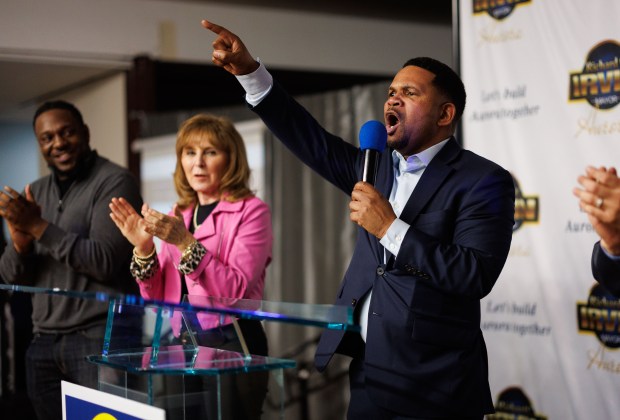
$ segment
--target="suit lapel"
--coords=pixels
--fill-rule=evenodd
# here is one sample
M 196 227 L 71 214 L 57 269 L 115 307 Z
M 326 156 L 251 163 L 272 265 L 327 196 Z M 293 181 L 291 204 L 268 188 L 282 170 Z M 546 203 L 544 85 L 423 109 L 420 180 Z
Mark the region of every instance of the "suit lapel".
M 392 155 L 392 149 L 387 149 L 381 156 L 381 160 L 378 167 L 377 174 L 377 178 L 375 184 L 375 188 L 385 197 L 389 199 L 390 193 L 393 185 L 394 173 Z
M 462 150 L 454 138 L 451 138 L 435 157 L 432 160 L 424 172 L 402 212 L 399 218 L 409 223 L 413 222 L 420 212 L 426 205 L 443 183 L 446 178 L 451 174 L 454 169 L 450 164 L 458 155 Z
M 392 155 L 392 149 L 387 149 L 381 154 L 381 159 L 378 166 L 375 187 L 385 198 L 389 199 L 394 179 L 394 173 Z M 368 234 L 366 231 L 360 228 L 362 232 L 366 233 L 373 248 L 373 250 L 377 257 L 377 261 L 381 263 L 384 261 L 384 249 L 377 238 L 373 235 Z

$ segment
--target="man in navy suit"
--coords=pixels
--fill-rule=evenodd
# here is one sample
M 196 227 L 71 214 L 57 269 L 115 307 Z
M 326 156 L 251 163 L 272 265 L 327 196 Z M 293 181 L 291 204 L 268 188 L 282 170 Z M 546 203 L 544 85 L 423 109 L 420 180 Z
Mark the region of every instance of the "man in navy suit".
M 348 412 L 348 419 L 480 418 L 494 410 L 488 382 L 486 350 L 480 326 L 480 300 L 490 292 L 502 269 L 509 251 L 514 220 L 514 185 L 509 173 L 494 163 L 462 149 L 453 137 L 456 124 L 464 109 L 465 91 L 460 78 L 446 65 L 430 58 L 419 58 L 408 61 L 393 79 L 384 108 L 388 148 L 380 156 L 375 186 L 360 181 L 364 157 L 359 149 L 324 130 L 307 111 L 274 82 L 264 66 L 255 60 L 238 37 L 220 26 L 203 20 L 203 26 L 218 35 L 213 44 L 212 61 L 237 77 L 246 91 L 246 100 L 274 134 L 305 163 L 351 197 L 349 218 L 360 226 L 353 256 L 337 297 L 337 305 L 352 305 L 360 322 L 362 333 L 328 330 L 322 335 L 315 357 L 316 368 L 323 370 L 335 352 L 353 357 L 349 372 L 351 395 Z
M 579 188 L 575 188 L 573 192 L 579 199 L 580 208 L 587 213 L 589 220 L 600 239 L 594 246 L 591 261 L 593 277 L 613 295 L 620 298 L 620 179 L 615 168 L 598 167 L 588 166 L 584 174 L 578 177 Z

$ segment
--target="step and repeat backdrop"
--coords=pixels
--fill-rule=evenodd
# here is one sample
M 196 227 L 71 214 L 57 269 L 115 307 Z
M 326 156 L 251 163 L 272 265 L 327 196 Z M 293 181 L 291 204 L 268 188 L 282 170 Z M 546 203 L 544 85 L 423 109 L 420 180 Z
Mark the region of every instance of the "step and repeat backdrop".
M 497 413 L 488 419 L 620 419 L 620 302 L 597 285 L 591 274 L 590 255 L 597 237 L 572 192 L 587 165 L 620 167 L 620 0 L 460 0 L 459 5 L 460 70 L 469 96 L 462 124 L 462 137 L 465 147 L 498 163 L 512 173 L 516 195 L 515 223 L 511 251 L 502 275 L 491 294 L 482 301 L 482 328 L 488 347 L 490 366 L 489 375 Z

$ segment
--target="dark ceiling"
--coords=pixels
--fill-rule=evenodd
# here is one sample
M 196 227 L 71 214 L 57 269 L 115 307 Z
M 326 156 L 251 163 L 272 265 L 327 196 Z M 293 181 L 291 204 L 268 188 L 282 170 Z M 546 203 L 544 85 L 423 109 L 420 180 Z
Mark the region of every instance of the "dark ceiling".
M 133 81 L 137 81 L 139 85 L 136 98 L 140 98 L 137 104 L 130 101 L 130 109 L 139 110 L 156 113 L 206 108 L 218 108 L 245 104 L 244 92 L 237 80 L 222 69 L 215 66 L 176 62 L 152 61 L 144 57 L 136 61 L 139 74 L 129 78 L 130 89 Z M 337 90 L 380 81 L 391 80 L 392 74 L 386 76 L 306 71 L 270 68 L 270 72 L 274 77 L 288 92 L 294 96 Z
M 451 18 L 452 0 L 390 0 L 386 1 L 368 0 L 259 0 L 222 0 L 221 2 L 230 5 L 244 5 L 258 7 L 280 8 L 284 9 L 352 16 L 379 18 L 389 20 L 421 22 L 450 24 Z M 205 0 L 189 0 L 196 2 L 205 2 Z M 210 0 L 211 4 L 215 1 Z

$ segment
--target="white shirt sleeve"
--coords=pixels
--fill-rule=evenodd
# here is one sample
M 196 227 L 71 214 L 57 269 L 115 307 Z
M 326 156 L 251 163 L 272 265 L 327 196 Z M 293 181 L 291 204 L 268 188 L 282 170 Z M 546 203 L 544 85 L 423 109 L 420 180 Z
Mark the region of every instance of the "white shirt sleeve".
M 380 243 L 384 246 L 384 248 L 396 257 L 397 257 L 399 251 L 403 240 L 410 226 L 409 224 L 397 218 L 390 226 L 387 231 L 385 235 L 380 239 Z
M 258 105 L 271 90 L 273 83 L 272 75 L 268 72 L 265 66 L 257 59 L 259 63 L 258 69 L 251 73 L 244 75 L 236 76 L 237 79 L 246 92 L 246 99 L 247 103 L 253 106 Z

